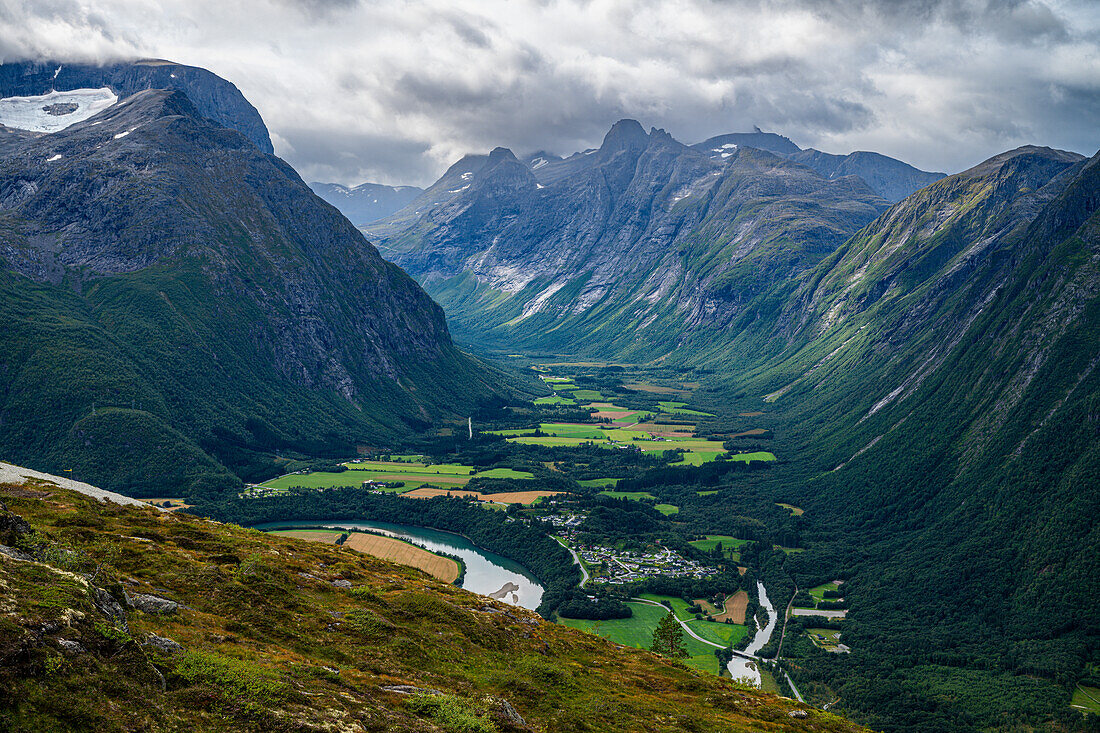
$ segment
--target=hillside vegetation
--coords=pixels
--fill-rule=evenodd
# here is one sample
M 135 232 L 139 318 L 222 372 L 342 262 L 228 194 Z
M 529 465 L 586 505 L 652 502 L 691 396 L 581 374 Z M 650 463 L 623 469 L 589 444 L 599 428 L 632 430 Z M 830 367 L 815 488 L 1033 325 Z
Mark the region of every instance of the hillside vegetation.
M 341 548 L 277 537 L 180 514 L 100 502 L 45 482 L 0 486 L 0 598 L 0 728 L 17 730 L 92 729 L 96 730 L 555 731 L 854 731 L 859 728 L 837 717 L 699 673 L 646 652 L 627 649 L 434 580 L 425 575 Z

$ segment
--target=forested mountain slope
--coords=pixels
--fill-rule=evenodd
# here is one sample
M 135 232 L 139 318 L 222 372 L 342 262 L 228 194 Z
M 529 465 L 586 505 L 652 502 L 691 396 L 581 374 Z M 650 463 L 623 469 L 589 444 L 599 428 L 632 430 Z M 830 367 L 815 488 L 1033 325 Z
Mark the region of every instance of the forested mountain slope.
M 401 270 L 385 261 L 345 218 L 314 195 L 286 163 L 265 153 L 243 135 L 207 119 L 182 92 L 150 90 L 133 95 L 89 119 L 50 135 L 0 128 L 0 410 L 0 450 L 7 459 L 55 472 L 73 468 L 79 478 L 125 493 L 193 493 L 234 488 L 248 472 L 271 467 L 258 455 L 278 451 L 349 454 L 357 444 L 384 440 L 467 414 L 496 390 L 497 377 L 453 347 L 441 309 Z
M 797 454 L 781 491 L 813 517 L 802 539 L 818 550 L 790 558 L 788 568 L 804 588 L 840 574 L 852 608 L 844 631 L 851 657 L 804 659 L 800 679 L 824 682 L 842 699 L 839 707 L 876 728 L 936 730 L 1058 719 L 1068 703 L 1068 692 L 1100 653 L 1100 613 L 1094 599 L 1100 594 L 1100 334 L 1100 159 L 1029 146 L 1006 153 L 968 171 L 937 182 L 895 206 L 808 274 L 767 326 L 724 353 L 744 366 L 747 352 L 770 355 L 753 370 L 730 372 L 731 382 L 781 417 Z

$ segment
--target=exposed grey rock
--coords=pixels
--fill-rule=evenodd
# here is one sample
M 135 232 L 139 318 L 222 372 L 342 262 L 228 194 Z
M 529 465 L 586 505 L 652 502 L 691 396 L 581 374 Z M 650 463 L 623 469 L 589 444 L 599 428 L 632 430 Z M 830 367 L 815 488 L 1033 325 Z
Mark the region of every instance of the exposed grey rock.
M 147 613 L 162 614 L 173 613 L 178 610 L 179 603 L 157 596 L 145 594 L 127 594 L 127 601 L 129 606 Z
M 323 199 L 337 208 L 356 226 L 361 226 L 390 215 L 399 210 L 423 193 L 423 189 L 412 186 L 398 186 L 394 187 L 371 183 L 364 183 L 354 187 L 347 187 L 338 184 L 313 182 L 309 184 L 310 188 Z
M 21 516 L 10 511 L 4 504 L 0 502 L 0 544 L 11 546 L 15 545 L 22 539 L 33 534 L 34 530 Z
M 21 550 L 4 545 L 0 545 L 0 554 L 2 554 L 17 560 L 26 561 L 30 561 L 34 560 L 33 556 Z
M 526 727 L 526 723 L 509 701 L 503 698 L 490 698 L 491 702 L 498 708 L 497 712 L 500 718 L 508 724 L 514 727 Z
M 339 588 L 349 589 L 353 586 L 350 581 L 343 579 L 340 579 L 332 581 L 332 585 Z
M 421 688 L 409 685 L 390 685 L 386 686 L 380 686 L 380 690 L 406 695 L 417 694 L 442 695 L 447 694 L 439 690 L 427 688 Z
M 70 653 L 79 654 L 86 653 L 87 649 L 78 641 L 67 639 L 58 639 L 57 642 L 58 646 L 65 651 Z
M 789 717 L 796 719 L 805 719 L 809 717 L 809 714 L 805 710 L 799 709 L 794 709 L 796 710 L 791 710 L 788 714 Z
M 97 586 L 91 586 L 90 591 L 93 604 L 99 612 L 111 619 L 115 626 L 129 634 L 129 629 L 125 609 L 111 593 Z
M 695 332 L 723 332 L 732 327 L 761 293 L 810 269 L 889 206 L 859 178 L 848 176 L 833 180 L 771 152 L 750 147 L 732 148 L 718 158 L 681 144 L 663 130 L 644 131 L 636 121 L 617 122 L 597 150 L 530 168 L 501 148 L 479 158 L 464 158 L 404 210 L 364 228 L 392 259 L 416 277 L 448 311 L 452 326 L 484 338 L 505 340 L 518 347 L 590 350 L 607 347 L 610 338 L 623 348 L 666 353 L 670 344 Z M 627 311 L 638 325 L 631 329 L 608 330 L 601 327 Z M 471 283 L 496 293 L 493 298 L 468 297 Z
M 143 645 L 152 647 L 161 652 L 167 654 L 174 654 L 182 651 L 182 646 L 175 641 L 169 638 L 158 636 L 154 634 L 149 634 L 143 643 Z

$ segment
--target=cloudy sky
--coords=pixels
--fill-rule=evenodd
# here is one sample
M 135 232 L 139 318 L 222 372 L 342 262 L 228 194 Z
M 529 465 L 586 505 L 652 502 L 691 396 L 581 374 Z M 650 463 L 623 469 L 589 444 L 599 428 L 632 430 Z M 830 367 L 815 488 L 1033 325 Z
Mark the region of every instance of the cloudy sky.
M 597 145 L 610 124 L 625 116 L 668 131 L 684 143 L 757 126 L 787 135 L 800 145 L 840 153 L 869 148 L 929 169 L 956 172 L 1000 151 L 1029 142 L 1094 154 L 1100 146 L 1100 2 L 1081 0 L 571 0 L 0 0 L 0 55 L 10 60 L 35 56 L 82 60 L 140 56 L 165 58 L 210 69 L 235 83 L 265 117 L 277 151 L 309 180 L 427 184 L 460 155 L 504 145 L 521 154 L 542 148 L 562 155 Z

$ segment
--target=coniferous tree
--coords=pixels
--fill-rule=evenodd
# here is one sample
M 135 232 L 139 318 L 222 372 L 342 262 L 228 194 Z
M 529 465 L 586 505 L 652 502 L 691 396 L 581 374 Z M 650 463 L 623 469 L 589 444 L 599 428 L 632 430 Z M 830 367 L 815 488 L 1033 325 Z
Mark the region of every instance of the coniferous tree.
M 675 658 L 687 657 L 688 653 L 683 643 L 683 631 L 671 610 L 667 615 L 663 617 L 654 631 L 650 650 L 659 654 Z

